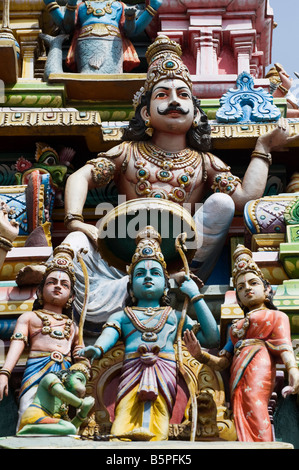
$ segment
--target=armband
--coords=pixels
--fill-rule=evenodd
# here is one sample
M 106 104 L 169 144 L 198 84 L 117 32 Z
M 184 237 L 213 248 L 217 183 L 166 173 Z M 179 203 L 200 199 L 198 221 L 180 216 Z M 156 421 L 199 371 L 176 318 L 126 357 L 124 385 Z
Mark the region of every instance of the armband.
M 145 10 L 153 17 L 155 16 L 157 12 L 154 8 L 149 5 L 148 5 Z
M 120 337 L 121 335 L 121 330 L 120 326 L 113 322 L 106 322 L 102 327 L 103 330 L 108 327 L 114 328 L 118 333 Z
M 24 342 L 26 345 L 28 342 L 28 337 L 26 336 L 22 333 L 15 333 L 10 337 L 10 341 L 17 340 L 25 341 Z
M 47 10 L 50 14 L 53 10 L 58 9 L 59 9 L 59 6 L 57 2 L 55 1 L 48 3 L 46 7 Z
M 211 188 L 215 193 L 219 192 L 228 194 L 229 195 L 233 194 L 236 189 L 238 185 L 241 181 L 238 177 L 234 176 L 229 172 L 230 173 L 224 174 L 218 174 L 215 176 L 213 184 Z
M 95 183 L 99 186 L 103 186 L 108 184 L 114 177 L 116 169 L 116 168 L 115 164 L 108 159 L 106 158 L 100 158 L 98 159 L 88 160 L 86 164 L 90 164 L 93 165 L 92 174 L 92 178 Z

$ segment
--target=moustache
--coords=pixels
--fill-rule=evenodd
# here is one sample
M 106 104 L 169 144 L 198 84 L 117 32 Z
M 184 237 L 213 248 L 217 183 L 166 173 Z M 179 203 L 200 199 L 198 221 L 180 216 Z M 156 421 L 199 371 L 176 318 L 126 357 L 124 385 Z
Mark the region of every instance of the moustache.
M 166 115 L 171 112 L 174 111 L 179 112 L 184 115 L 186 115 L 191 111 L 189 110 L 184 110 L 182 107 L 173 105 L 169 105 L 166 109 L 162 111 L 158 108 L 157 111 L 160 115 Z

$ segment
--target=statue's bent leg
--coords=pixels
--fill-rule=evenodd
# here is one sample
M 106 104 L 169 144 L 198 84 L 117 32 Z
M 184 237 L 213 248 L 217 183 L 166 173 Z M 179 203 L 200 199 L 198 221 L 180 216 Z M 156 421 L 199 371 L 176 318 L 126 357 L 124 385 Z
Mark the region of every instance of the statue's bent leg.
M 88 272 L 89 290 L 89 300 L 86 314 L 85 329 L 93 334 L 99 334 L 100 330 L 100 325 L 106 321 L 111 314 L 123 309 L 127 295 L 128 276 L 124 273 L 109 265 L 102 259 L 100 254 L 93 245 L 88 237 L 82 232 L 76 231 L 68 234 L 63 243 L 69 244 L 74 251 L 75 255 L 74 260 L 74 266 L 76 277 L 74 307 L 74 314 L 77 321 L 84 304 L 85 284 L 85 280 L 81 265 L 77 258 L 77 253 L 80 249 L 84 249 L 88 252 L 82 255 Z
M 206 281 L 213 270 L 221 253 L 231 223 L 235 212 L 235 206 L 231 197 L 225 194 L 219 193 L 215 193 L 206 200 L 200 209 L 198 209 L 194 216 L 197 229 L 199 243 L 198 248 L 191 264 L 191 270 L 204 282 Z

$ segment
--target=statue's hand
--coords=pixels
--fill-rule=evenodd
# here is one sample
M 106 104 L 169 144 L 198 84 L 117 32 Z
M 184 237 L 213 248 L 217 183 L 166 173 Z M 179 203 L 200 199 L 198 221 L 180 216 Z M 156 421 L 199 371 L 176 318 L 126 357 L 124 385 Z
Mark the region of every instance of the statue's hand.
M 6 375 L 2 374 L 0 376 L 0 401 L 5 397 L 3 396 L 8 396 L 8 378 Z
M 193 331 L 188 329 L 184 331 L 183 339 L 185 344 L 188 350 L 193 357 L 199 357 L 202 353 L 201 347 Z
M 3 206 L 0 206 L 0 236 L 5 238 L 6 239 L 11 242 L 13 242 L 18 235 L 19 231 L 19 225 L 14 219 L 10 220 L 9 220 L 8 216 L 8 212 L 9 208 L 5 205 L 1 205 Z
M 87 236 L 91 241 L 94 245 L 97 248 L 98 230 L 94 225 L 85 223 L 78 220 L 72 220 L 72 221 L 68 223 L 67 227 L 71 232 L 76 231 L 80 231 L 86 234 Z
M 158 10 L 163 3 L 163 0 L 150 0 L 150 6 L 156 10 Z
M 190 298 L 190 299 L 195 296 L 199 294 L 199 290 L 197 285 L 192 279 L 185 276 L 185 281 L 181 284 L 180 288 L 181 292 L 182 292 Z
M 84 398 L 82 404 L 80 408 L 80 414 L 82 417 L 86 417 L 93 406 L 94 406 L 95 400 L 92 396 L 88 396 Z
M 299 391 L 299 370 L 294 367 L 289 370 L 288 377 L 289 385 L 283 388 L 282 393 L 282 395 L 285 399 L 288 395 L 293 394 L 297 394 Z
M 284 118 L 280 118 L 277 127 L 273 130 L 259 137 L 256 144 L 255 150 L 260 152 L 269 153 L 274 150 L 278 151 L 282 151 L 288 148 L 289 144 L 294 141 L 299 139 L 299 135 L 290 135 L 290 130 L 288 120 Z
M 93 346 L 87 346 L 79 351 L 78 354 L 79 356 L 83 356 L 88 358 L 91 360 L 91 364 L 95 359 L 99 359 L 102 355 L 101 351 L 100 349 Z

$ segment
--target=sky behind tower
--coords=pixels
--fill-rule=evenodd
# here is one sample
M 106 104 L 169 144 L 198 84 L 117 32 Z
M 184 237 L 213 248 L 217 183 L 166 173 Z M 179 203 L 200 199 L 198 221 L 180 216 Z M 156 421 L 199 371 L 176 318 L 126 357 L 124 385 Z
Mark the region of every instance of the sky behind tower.
M 272 65 L 277 62 L 281 64 L 291 77 L 295 78 L 294 72 L 299 72 L 299 55 L 298 51 L 299 45 L 299 0 L 270 0 L 270 6 L 272 7 L 274 14 L 274 21 L 278 24 L 277 28 L 273 31 L 272 60 L 270 66 L 266 68 L 266 73 Z

